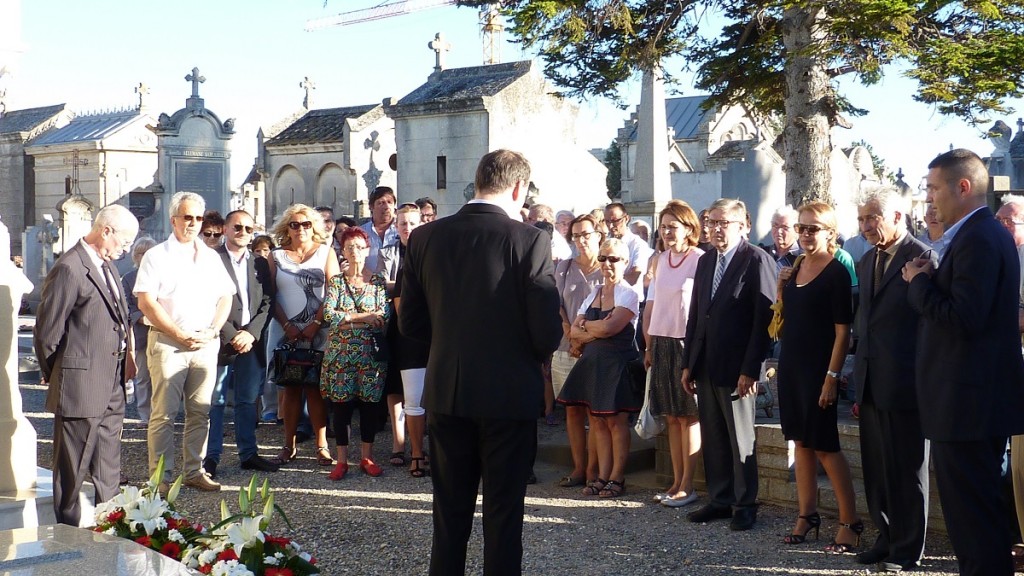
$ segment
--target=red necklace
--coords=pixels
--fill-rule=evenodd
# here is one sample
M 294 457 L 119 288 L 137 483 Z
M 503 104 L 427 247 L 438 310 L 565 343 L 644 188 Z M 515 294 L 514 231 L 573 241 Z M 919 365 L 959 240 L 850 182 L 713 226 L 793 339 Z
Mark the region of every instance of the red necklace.
M 668 249 L 668 263 L 671 268 L 676 269 L 680 267 L 684 263 L 686 259 L 692 251 L 688 248 L 683 254 L 682 258 L 677 265 L 672 262 L 672 251 Z

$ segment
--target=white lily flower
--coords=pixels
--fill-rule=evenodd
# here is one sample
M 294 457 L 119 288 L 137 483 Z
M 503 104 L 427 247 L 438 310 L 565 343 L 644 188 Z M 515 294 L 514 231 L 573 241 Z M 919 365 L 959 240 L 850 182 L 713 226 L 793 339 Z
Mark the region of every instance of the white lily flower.
M 257 541 L 264 542 L 265 540 L 264 534 L 259 530 L 260 524 L 264 517 L 262 514 L 255 517 L 248 517 L 242 518 L 240 522 L 229 525 L 224 532 L 227 539 L 231 544 L 238 554 L 245 548 L 255 544 Z
M 145 530 L 147 535 L 152 535 L 155 531 L 166 527 L 166 521 L 162 516 L 167 510 L 164 502 L 157 496 L 152 499 L 144 497 L 138 500 L 138 507 L 127 512 L 126 520 L 132 529 L 136 529 L 140 524 Z
M 139 488 L 134 486 L 124 486 L 119 494 L 110 500 L 110 502 L 117 506 L 122 508 L 127 511 L 136 507 L 141 497 L 141 492 Z

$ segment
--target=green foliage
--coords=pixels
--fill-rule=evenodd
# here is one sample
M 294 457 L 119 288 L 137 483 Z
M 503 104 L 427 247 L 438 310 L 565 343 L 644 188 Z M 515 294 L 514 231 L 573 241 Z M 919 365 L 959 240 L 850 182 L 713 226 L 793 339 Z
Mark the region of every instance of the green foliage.
M 614 200 L 621 197 L 621 153 L 617 143 L 614 139 L 607 149 L 603 163 L 607 167 L 606 184 L 608 197 Z

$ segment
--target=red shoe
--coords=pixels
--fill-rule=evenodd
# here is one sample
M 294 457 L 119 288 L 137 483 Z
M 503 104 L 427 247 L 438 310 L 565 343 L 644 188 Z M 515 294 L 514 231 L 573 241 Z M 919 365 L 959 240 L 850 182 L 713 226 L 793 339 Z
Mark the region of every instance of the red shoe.
M 368 458 L 364 458 L 360 463 L 359 467 L 368 475 L 374 477 L 379 477 L 382 473 L 382 469 L 378 465 Z
M 348 463 L 346 462 L 338 461 L 331 473 L 329 474 L 328 478 L 333 481 L 339 481 L 343 479 L 347 473 L 348 469 Z

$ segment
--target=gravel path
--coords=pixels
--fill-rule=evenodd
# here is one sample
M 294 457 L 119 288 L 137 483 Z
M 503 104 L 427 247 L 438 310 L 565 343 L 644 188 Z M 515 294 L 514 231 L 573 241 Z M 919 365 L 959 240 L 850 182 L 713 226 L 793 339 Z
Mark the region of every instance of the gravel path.
M 784 547 L 779 541 L 791 528 L 796 512 L 772 506 L 761 506 L 756 527 L 749 532 L 730 532 L 727 521 L 695 526 L 684 515 L 695 508 L 669 509 L 650 502 L 654 486 L 638 487 L 635 482 L 650 484 L 651 473 L 627 477 L 627 494 L 618 500 L 587 499 L 554 483 L 566 471 L 542 462 L 535 468 L 540 482 L 528 489 L 524 543 L 524 573 L 540 575 L 618 575 L 681 574 L 690 575 L 797 574 L 815 575 L 867 573 L 851 556 L 829 555 L 822 550 L 836 530 L 835 518 L 824 518 L 820 542 Z M 312 441 L 300 444 L 298 460 L 269 477 L 278 502 L 292 520 L 293 531 L 277 518 L 271 531 L 295 538 L 318 559 L 324 574 L 397 575 L 427 573 L 432 529 L 430 479 L 413 479 L 402 469 L 387 466 L 391 432 L 379 434 L 375 453 L 386 472 L 379 478 L 367 477 L 352 463 L 349 475 L 340 483 L 327 480 L 328 468 L 316 466 Z M 233 444 L 227 444 L 218 475 L 224 492 L 206 493 L 184 488 L 177 507 L 205 523 L 218 520 L 221 498 L 237 509 L 237 489 L 251 477 L 239 468 Z M 38 433 L 38 464 L 49 468 L 52 451 L 52 416 L 43 412 L 45 389 L 39 385 L 21 384 L 24 409 Z M 129 407 L 123 438 L 123 470 L 133 485 L 147 480 L 145 429 L 137 420 L 134 407 Z M 956 575 L 956 564 L 945 537 L 931 536 L 923 568 L 915 573 L 925 575 Z M 257 438 L 263 455 L 272 456 L 280 444 L 280 427 L 261 423 Z M 480 513 L 469 545 L 468 574 L 478 574 L 482 571 Z M 544 435 L 564 433 L 564 427 L 542 427 Z M 224 432 L 227 441 L 234 439 L 232 426 Z M 180 459 L 180 421 L 176 443 Z M 874 541 L 870 529 L 864 541 Z

